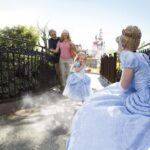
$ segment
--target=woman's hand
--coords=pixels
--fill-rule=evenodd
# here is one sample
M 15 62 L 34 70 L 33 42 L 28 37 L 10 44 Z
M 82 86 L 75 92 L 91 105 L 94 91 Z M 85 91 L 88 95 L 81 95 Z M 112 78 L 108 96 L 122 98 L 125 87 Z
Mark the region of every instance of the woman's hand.
M 59 53 L 54 49 L 50 49 L 50 52 L 55 53 Z
M 49 49 L 51 50 L 49 51 L 54 53 L 54 49 Z

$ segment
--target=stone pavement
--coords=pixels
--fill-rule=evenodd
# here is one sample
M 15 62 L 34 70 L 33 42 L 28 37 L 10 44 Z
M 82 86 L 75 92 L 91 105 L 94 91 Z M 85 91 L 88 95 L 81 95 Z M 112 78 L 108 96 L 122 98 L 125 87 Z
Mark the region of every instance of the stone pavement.
M 82 103 L 78 102 L 71 101 L 67 98 L 61 95 L 58 88 L 56 87 L 51 90 L 44 93 L 36 96 L 28 95 L 24 96 L 21 101 L 19 101 L 18 109 L 12 113 L 5 115 L 1 115 L 0 120 L 0 150 L 65 150 L 65 145 L 69 134 L 69 130 L 71 125 L 72 119 L 76 111 L 81 107 Z M 95 75 L 89 74 L 92 80 L 92 87 L 95 91 L 100 89 L 107 85 L 106 81 L 98 76 L 100 75 Z M 5 106 L 5 108 L 3 104 L 3 108 L 10 109 Z M 2 106 L 1 104 L 0 108 L 1 110 Z M 15 104 L 16 107 L 16 101 Z

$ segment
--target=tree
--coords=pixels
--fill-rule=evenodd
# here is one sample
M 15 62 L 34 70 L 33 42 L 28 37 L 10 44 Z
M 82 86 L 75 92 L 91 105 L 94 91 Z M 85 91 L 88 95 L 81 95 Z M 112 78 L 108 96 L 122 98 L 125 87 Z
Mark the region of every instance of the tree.
M 5 27 L 2 29 L 0 29 L 0 45 L 7 46 L 13 46 L 22 47 L 35 48 L 37 43 L 38 43 L 39 39 L 39 32 L 37 28 L 36 27 L 28 26 L 30 27 L 26 26 L 18 25 L 19 26 L 15 26 L 11 28 L 9 27 Z M 8 38 L 10 39 L 12 40 L 8 40 Z
M 45 27 L 40 27 L 39 23 L 37 21 L 37 26 L 39 30 L 40 34 L 40 38 L 41 38 L 44 44 L 44 47 L 47 48 L 48 48 L 48 43 L 47 45 L 48 37 L 48 22 L 43 26 Z
M 111 48 L 112 49 L 107 49 L 106 52 L 108 54 L 112 54 L 113 55 L 115 51 L 115 50 Z

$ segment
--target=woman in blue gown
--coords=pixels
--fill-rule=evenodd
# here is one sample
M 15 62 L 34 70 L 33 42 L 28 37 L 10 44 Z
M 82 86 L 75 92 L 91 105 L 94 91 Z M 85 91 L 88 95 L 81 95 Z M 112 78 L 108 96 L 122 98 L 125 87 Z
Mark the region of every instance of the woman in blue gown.
M 91 96 L 77 113 L 74 119 L 70 137 L 67 143 L 67 150 L 150 150 L 150 62 L 149 57 L 145 54 L 135 52 L 140 42 L 141 37 L 141 33 L 140 29 L 136 26 L 129 26 L 122 30 L 122 35 L 117 38 L 117 41 L 119 45 L 121 66 L 122 70 L 122 74 L 120 82 L 114 83 Z

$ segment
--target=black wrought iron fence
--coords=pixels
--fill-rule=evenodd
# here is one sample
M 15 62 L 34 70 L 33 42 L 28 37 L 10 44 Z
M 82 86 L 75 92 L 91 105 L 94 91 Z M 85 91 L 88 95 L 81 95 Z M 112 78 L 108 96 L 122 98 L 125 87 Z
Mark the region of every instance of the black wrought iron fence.
M 150 58 L 150 48 L 147 49 L 141 50 L 140 52 L 144 53 L 148 55 L 149 55 Z
M 0 46 L 0 103 L 3 103 L 11 100 L 9 99 L 19 97 L 23 94 L 30 91 L 39 91 L 47 89 L 56 85 L 56 77 L 55 72 L 54 65 L 52 61 L 53 60 L 53 56 L 44 52 L 44 48 L 40 46 L 40 50 L 34 50 L 26 48 L 20 48 L 11 46 L 9 47 Z
M 116 81 L 116 65 L 117 55 L 115 52 L 113 56 L 111 55 L 107 56 L 109 55 L 104 54 L 101 59 L 100 72 L 100 74 L 106 78 L 107 79 L 109 80 L 107 81 L 114 82 Z
M 117 53 L 114 53 L 113 57 L 112 55 L 106 55 L 106 54 L 101 57 L 100 73 L 103 76 L 109 81 L 112 83 L 120 80 L 121 74 L 120 62 L 119 57 Z M 143 49 L 145 50 L 141 50 L 138 52 L 144 53 L 150 56 L 150 49 Z

